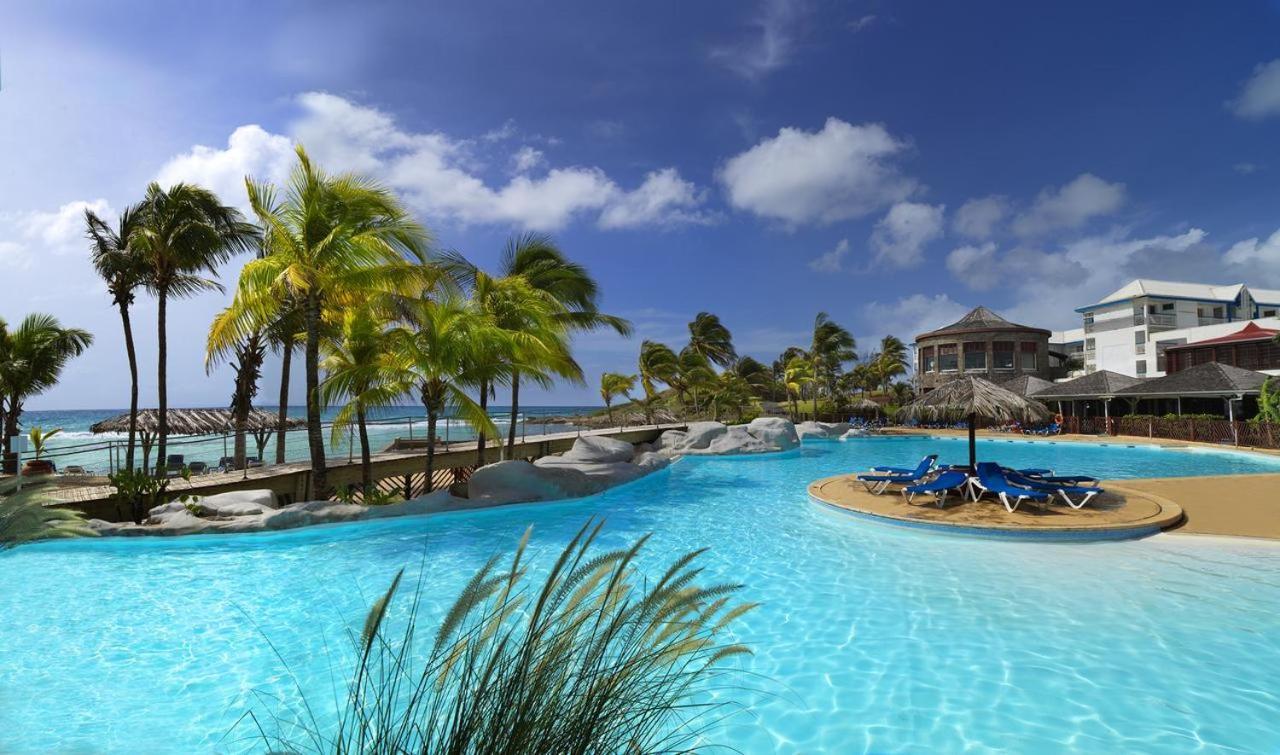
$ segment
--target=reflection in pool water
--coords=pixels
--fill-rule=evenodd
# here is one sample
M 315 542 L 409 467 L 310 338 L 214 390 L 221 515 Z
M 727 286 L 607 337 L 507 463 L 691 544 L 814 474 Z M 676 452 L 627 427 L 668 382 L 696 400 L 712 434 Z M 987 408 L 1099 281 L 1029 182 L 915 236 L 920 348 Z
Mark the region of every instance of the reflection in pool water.
M 744 597 L 765 604 L 742 622 L 738 633 L 757 653 L 742 666 L 769 679 L 771 694 L 744 698 L 749 710 L 710 736 L 747 753 L 958 750 L 1183 752 L 1194 749 L 1272 751 L 1280 747 L 1280 545 L 1164 535 L 1142 541 L 1075 545 L 982 540 L 897 529 L 857 520 L 807 501 L 805 485 L 816 478 L 881 464 L 910 464 L 931 450 L 947 460 L 965 455 L 963 441 L 916 438 L 807 444 L 800 453 L 750 460 L 690 459 L 654 476 L 590 499 L 430 517 L 351 524 L 264 535 L 49 543 L 0 555 L 0 751 L 195 751 L 256 749 L 247 729 L 226 734 L 258 694 L 293 695 L 292 672 L 324 716 L 348 666 L 346 632 L 399 567 L 422 564 L 430 625 L 485 557 L 512 548 L 526 525 L 534 524 L 533 556 L 545 564 L 590 515 L 607 517 L 605 546 L 621 544 L 651 530 L 650 565 L 704 545 L 710 577 L 745 581 Z M 983 441 L 979 455 L 1006 463 L 1117 477 L 1280 471 L 1277 461 L 1243 454 Z M 287 672 L 263 637 L 269 637 L 288 663 Z

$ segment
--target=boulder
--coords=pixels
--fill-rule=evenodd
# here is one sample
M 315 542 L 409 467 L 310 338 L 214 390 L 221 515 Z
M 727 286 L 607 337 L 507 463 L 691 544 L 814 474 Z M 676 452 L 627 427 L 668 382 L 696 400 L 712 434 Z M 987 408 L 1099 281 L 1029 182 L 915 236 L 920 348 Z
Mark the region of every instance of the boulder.
M 561 458 L 581 462 L 628 462 L 634 454 L 634 449 L 630 443 L 612 438 L 600 436 L 584 436 L 576 439 L 572 448 L 563 454 Z
M 761 417 L 753 420 L 747 425 L 748 432 L 758 440 L 767 445 L 772 446 L 774 450 L 783 451 L 789 450 L 799 447 L 800 439 L 796 431 L 795 425 L 789 420 L 781 417 Z
M 714 455 L 720 455 L 750 453 L 759 453 L 776 450 L 752 436 L 746 425 L 736 425 L 728 428 L 725 434 L 715 439 L 707 449 L 706 453 Z
M 708 421 L 690 423 L 687 427 L 684 442 L 685 450 L 703 449 L 708 448 L 713 441 L 727 432 L 728 428 L 723 423 Z
M 835 439 L 840 437 L 852 427 L 847 423 L 831 423 L 807 421 L 795 426 L 799 438 Z
M 493 504 L 551 500 L 586 494 L 581 492 L 589 486 L 586 475 L 572 468 L 554 469 L 520 460 L 509 460 L 488 465 L 477 470 L 468 481 L 468 495 L 470 499 Z
M 361 505 L 327 501 L 308 501 L 294 504 L 260 515 L 261 526 L 254 529 L 287 529 L 306 525 L 330 523 L 354 520 L 363 517 L 369 508 Z
M 242 516 L 250 514 L 258 514 L 278 508 L 278 503 L 275 495 L 271 490 L 258 490 L 235 491 L 199 497 L 196 502 L 206 510 L 215 512 L 219 516 Z
M 851 438 L 866 437 L 871 433 L 865 428 L 851 428 L 840 437 L 843 441 Z
M 646 451 L 638 454 L 632 459 L 632 464 L 648 471 L 654 471 L 664 468 L 670 464 L 670 459 L 663 455 L 654 451 Z

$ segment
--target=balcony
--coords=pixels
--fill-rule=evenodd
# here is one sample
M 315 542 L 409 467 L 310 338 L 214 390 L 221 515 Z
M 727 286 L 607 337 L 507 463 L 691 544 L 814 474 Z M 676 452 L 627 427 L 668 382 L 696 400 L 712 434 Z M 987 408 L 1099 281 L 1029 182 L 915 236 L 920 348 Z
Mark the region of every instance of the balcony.
M 1229 322 L 1228 318 L 1222 317 L 1211 317 L 1201 316 L 1197 318 L 1200 326 L 1223 324 Z
M 1145 315 L 1147 325 L 1150 330 L 1166 330 L 1178 328 L 1176 316 L 1171 314 L 1163 314 L 1153 313 Z

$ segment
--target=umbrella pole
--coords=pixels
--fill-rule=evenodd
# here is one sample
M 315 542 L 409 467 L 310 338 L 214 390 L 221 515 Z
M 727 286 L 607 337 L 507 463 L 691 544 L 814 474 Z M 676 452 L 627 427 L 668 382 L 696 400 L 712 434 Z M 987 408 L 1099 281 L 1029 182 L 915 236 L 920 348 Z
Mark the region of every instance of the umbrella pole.
M 976 472 L 976 414 L 970 413 L 968 420 L 969 461 L 970 469 Z

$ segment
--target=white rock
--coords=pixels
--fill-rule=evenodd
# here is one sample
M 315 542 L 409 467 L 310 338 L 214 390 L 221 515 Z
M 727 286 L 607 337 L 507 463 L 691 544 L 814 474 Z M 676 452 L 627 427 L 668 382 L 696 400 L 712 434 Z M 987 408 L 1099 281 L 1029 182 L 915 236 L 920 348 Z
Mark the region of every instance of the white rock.
M 796 426 L 797 435 L 802 438 L 835 439 L 845 434 L 852 427 L 847 423 L 832 423 L 805 421 Z
M 582 489 L 587 483 L 584 474 L 572 469 L 550 469 L 520 460 L 509 460 L 487 465 L 475 471 L 468 482 L 468 498 L 495 504 L 531 501 L 542 501 L 568 497 L 568 491 Z
M 634 454 L 634 449 L 630 443 L 612 438 L 600 436 L 584 436 L 576 439 L 572 448 L 563 454 L 562 458 L 582 462 L 625 462 L 630 460 Z
M 638 454 L 631 462 L 637 466 L 652 471 L 664 468 L 670 464 L 670 459 L 663 455 L 654 451 L 648 451 Z
M 778 451 L 785 451 L 799 447 L 800 441 L 795 425 L 789 420 L 779 417 L 761 417 L 751 421 L 747 426 L 748 432 L 758 440 Z
M 199 497 L 196 502 L 207 509 L 217 511 L 219 515 L 234 516 L 244 515 L 244 513 L 257 513 L 278 508 L 278 503 L 275 495 L 271 490 L 260 489 L 256 490 L 235 491 Z M 242 513 L 229 513 L 237 510 Z
M 705 421 L 691 423 L 687 426 L 684 444 L 685 450 L 700 449 L 708 448 L 713 441 L 727 432 L 728 428 L 724 424 L 717 422 Z

